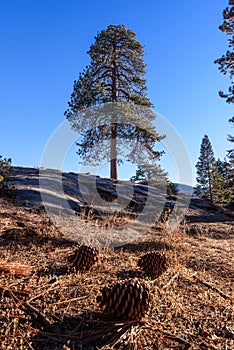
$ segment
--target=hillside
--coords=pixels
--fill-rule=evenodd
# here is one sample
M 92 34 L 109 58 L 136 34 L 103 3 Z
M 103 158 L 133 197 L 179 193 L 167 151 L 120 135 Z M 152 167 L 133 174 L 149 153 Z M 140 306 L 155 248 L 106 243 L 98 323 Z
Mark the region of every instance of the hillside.
M 98 179 L 99 193 L 111 205 L 106 208 L 94 208 L 84 200 L 84 193 L 88 194 L 93 183 L 91 175 L 83 175 L 83 197 L 75 182 L 75 174 L 63 174 L 63 180 L 66 196 L 66 202 L 61 201 L 60 194 L 61 189 L 55 180 L 62 175 L 58 172 L 44 169 L 44 174 L 50 185 L 51 193 L 46 187 L 42 203 L 39 188 L 39 169 L 17 168 L 12 182 L 18 187 L 18 195 L 14 201 L 1 198 L 0 220 L 1 224 L 0 239 L 0 287 L 1 301 L 0 332 L 1 349 L 104 349 L 205 349 L 230 350 L 234 348 L 233 289 L 234 273 L 233 269 L 234 213 L 217 207 L 212 207 L 207 202 L 193 198 L 183 220 L 170 231 L 168 227 L 177 200 L 169 198 L 164 199 L 161 192 L 150 192 L 153 198 L 152 205 L 157 201 L 163 205 L 165 216 L 159 215 L 158 219 L 152 227 L 134 231 L 130 227 L 136 225 L 136 218 L 145 206 L 146 189 L 140 186 L 135 188 L 133 198 L 128 184 L 119 182 L 118 201 L 114 200 L 113 184 L 107 179 Z M 143 319 L 122 321 L 109 317 L 100 306 L 97 299 L 104 285 L 122 281 L 129 278 L 147 282 L 150 292 L 150 308 Z M 68 257 L 82 243 L 98 243 L 99 261 L 90 271 L 78 272 L 70 265 Z M 154 279 L 146 276 L 137 263 L 142 255 L 151 250 L 164 251 L 170 262 L 168 270 L 159 277 Z M 119 216 L 117 208 L 124 204 L 124 210 Z M 180 203 L 187 203 L 187 198 L 182 197 Z M 69 200 L 69 207 L 60 207 Z M 128 207 L 130 197 L 134 199 Z M 59 194 L 56 198 L 52 192 Z

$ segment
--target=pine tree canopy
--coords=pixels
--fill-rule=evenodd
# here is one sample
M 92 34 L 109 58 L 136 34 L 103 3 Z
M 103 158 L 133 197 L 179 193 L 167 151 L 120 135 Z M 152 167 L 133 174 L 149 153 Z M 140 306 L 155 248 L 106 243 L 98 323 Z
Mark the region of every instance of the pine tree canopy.
M 219 69 L 222 73 L 226 75 L 227 73 L 230 77 L 231 81 L 231 85 L 227 93 L 225 93 L 221 91 L 219 92 L 220 96 L 226 98 L 227 103 L 234 103 L 234 79 L 233 81 L 234 73 L 234 1 L 230 0 L 229 3 L 229 7 L 226 8 L 223 12 L 223 19 L 224 19 L 223 23 L 219 28 L 220 30 L 228 35 L 228 43 L 229 51 L 228 49 L 225 55 L 224 55 L 220 58 L 214 61 L 219 64 Z M 234 117 L 229 120 L 234 123 Z
M 145 77 L 146 67 L 143 58 L 144 52 L 143 47 L 136 39 L 136 34 L 122 25 L 109 25 L 107 29 L 100 32 L 96 37 L 88 52 L 90 59 L 90 63 L 75 82 L 68 109 L 65 114 L 75 130 L 79 131 L 82 137 L 78 144 L 78 153 L 83 160 L 97 162 L 109 155 L 111 166 L 111 178 L 117 178 L 117 165 L 121 160 L 121 143 L 129 148 L 127 159 L 132 162 L 139 161 L 138 156 L 142 156 L 142 149 L 137 151 L 134 141 L 141 145 L 152 158 L 158 159 L 161 153 L 154 150 L 155 143 L 161 140 L 162 136 L 158 135 L 152 123 L 155 117 L 150 108 L 153 104 L 146 95 L 147 90 Z M 112 106 L 108 107 L 109 102 Z
M 226 33 L 228 37 L 228 46 L 229 48 L 225 55 L 215 61 L 215 63 L 219 63 L 219 69 L 222 73 L 226 75 L 228 74 L 230 78 L 231 82 L 231 86 L 229 88 L 227 93 L 220 91 L 219 93 L 221 97 L 225 98 L 227 103 L 234 104 L 234 42 L 234 0 L 229 0 L 229 6 L 224 9 L 223 14 L 223 18 L 224 20 L 222 24 L 219 28 L 222 32 Z M 226 178 L 226 185 L 228 192 L 228 199 L 230 202 L 234 200 L 234 155 L 234 149 L 229 150 L 227 155 L 230 161 L 229 166 L 228 176 Z M 228 134 L 228 141 L 234 142 L 234 136 Z M 234 115 L 228 121 L 234 124 Z
M 95 38 L 95 43 L 90 48 L 88 52 L 91 59 L 90 65 L 81 73 L 78 80 L 74 84 L 74 90 L 71 96 L 71 100 L 68 104 L 69 108 L 65 113 L 66 116 L 70 116 L 84 108 L 97 105 L 107 102 L 125 101 L 150 107 L 153 106 L 151 102 L 146 96 L 146 81 L 144 77 L 146 70 L 146 66 L 143 59 L 144 52 L 143 47 L 136 39 L 136 34 L 132 31 L 128 29 L 123 25 L 109 25 L 107 29 L 100 32 Z

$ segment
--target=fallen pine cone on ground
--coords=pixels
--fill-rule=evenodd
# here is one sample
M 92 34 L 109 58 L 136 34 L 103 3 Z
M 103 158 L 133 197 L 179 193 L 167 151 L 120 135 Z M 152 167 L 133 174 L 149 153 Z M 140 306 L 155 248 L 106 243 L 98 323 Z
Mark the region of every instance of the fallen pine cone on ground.
M 156 278 L 163 274 L 168 268 L 169 266 L 169 261 L 165 253 L 161 252 L 153 251 L 155 252 L 149 252 L 140 257 L 138 261 L 138 265 L 145 273 L 153 278 Z
M 113 318 L 121 320 L 139 320 L 144 317 L 149 308 L 150 298 L 150 293 L 149 288 L 145 282 L 140 281 L 136 279 L 131 280 L 126 280 L 122 282 L 118 282 L 114 285 L 110 287 L 106 286 L 101 290 L 102 295 L 97 297 L 97 302 L 99 302 L 101 307 L 103 307 L 105 312 L 106 312 Z
M 93 265 L 98 262 L 98 256 L 99 252 L 96 248 L 84 245 L 81 245 L 80 247 L 75 250 L 72 254 L 68 256 L 68 263 L 69 261 L 71 267 L 73 267 L 77 270 L 81 271 L 86 270 L 86 271 L 90 270 Z

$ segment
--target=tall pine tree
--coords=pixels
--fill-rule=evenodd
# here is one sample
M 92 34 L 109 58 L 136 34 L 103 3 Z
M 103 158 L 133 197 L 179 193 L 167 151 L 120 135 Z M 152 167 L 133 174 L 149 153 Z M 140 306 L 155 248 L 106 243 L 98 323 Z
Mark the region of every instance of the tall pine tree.
M 229 0 L 229 5 L 223 12 L 223 16 L 224 20 L 222 25 L 220 25 L 219 29 L 228 35 L 228 46 L 229 48 L 225 55 L 214 61 L 219 64 L 219 70 L 225 75 L 229 74 L 231 82 L 231 86 L 229 88 L 227 93 L 220 91 L 219 93 L 221 97 L 225 98 L 227 103 L 234 103 L 234 79 L 233 81 L 234 73 L 234 0 Z M 234 122 L 234 117 L 232 117 L 231 122 Z
M 216 201 L 219 205 L 224 206 L 226 206 L 230 201 L 231 190 L 230 187 L 230 181 L 229 177 L 230 165 L 226 160 L 222 161 L 219 158 L 216 163 L 217 165 L 217 173 L 215 187 L 215 195 Z
M 198 161 L 196 165 L 197 171 L 197 176 L 196 181 L 197 179 L 196 193 L 200 194 L 202 198 L 208 199 L 213 204 L 216 200 L 216 195 L 218 187 L 219 181 L 219 177 L 217 163 L 215 159 L 213 149 L 210 141 L 207 135 L 205 135 L 202 140 L 200 151 L 200 155 Z
M 228 182 L 228 184 L 230 193 L 229 198 L 230 207 L 234 209 L 234 149 L 228 152 L 229 162 Z
M 234 0 L 229 0 L 229 6 L 224 9 L 223 14 L 223 18 L 224 20 L 222 24 L 219 28 L 222 32 L 226 33 L 228 37 L 228 51 L 220 58 L 215 61 L 215 63 L 219 64 L 219 69 L 224 75 L 229 75 L 231 82 L 230 86 L 227 93 L 220 91 L 219 94 L 221 97 L 225 98 L 227 103 L 234 104 L 234 79 L 233 81 L 234 73 Z M 230 202 L 234 200 L 234 149 L 228 150 L 229 168 L 229 176 L 228 174 L 229 182 L 229 194 Z M 228 134 L 228 139 L 230 142 L 234 142 L 234 136 Z M 229 120 L 234 126 L 234 115 Z
M 84 108 L 94 108 L 102 105 L 108 102 L 117 103 L 127 102 L 138 106 L 151 107 L 153 103 L 146 97 L 146 82 L 145 78 L 146 66 L 143 59 L 143 47 L 136 39 L 136 35 L 133 31 L 128 29 L 123 25 L 109 25 L 107 29 L 100 32 L 95 38 L 95 42 L 90 48 L 88 52 L 90 56 L 90 63 L 75 82 L 70 102 L 68 102 L 69 109 L 64 114 L 74 125 L 80 122 L 74 122 L 74 114 L 79 119 Z M 111 125 L 95 126 L 95 122 L 91 125 L 88 120 L 82 121 L 82 128 L 80 127 L 82 139 L 78 144 L 79 148 L 78 153 L 85 160 L 97 147 L 102 142 L 109 142 L 110 170 L 110 177 L 116 179 L 117 177 L 117 164 L 120 159 L 118 145 L 120 141 L 127 143 L 131 146 L 134 139 L 142 143 L 155 159 L 159 159 L 161 153 L 154 150 L 155 143 L 163 138 L 158 135 L 152 124 L 153 116 L 149 113 L 145 120 L 143 115 L 141 124 L 127 123 L 119 123 L 117 114 L 112 118 Z M 133 158 L 133 151 L 129 150 L 129 161 Z M 97 160 L 101 157 L 100 152 L 93 157 Z

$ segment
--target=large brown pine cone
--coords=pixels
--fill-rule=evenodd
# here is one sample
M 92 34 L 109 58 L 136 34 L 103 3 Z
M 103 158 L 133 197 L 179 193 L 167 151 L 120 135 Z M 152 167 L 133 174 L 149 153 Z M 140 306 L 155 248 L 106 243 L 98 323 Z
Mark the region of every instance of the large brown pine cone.
M 98 262 L 98 251 L 96 248 L 84 245 L 82 245 L 77 249 L 69 256 L 68 257 L 68 261 L 72 267 L 76 268 L 75 269 L 80 271 L 85 270 L 90 270 L 93 265 L 97 262 Z
M 163 274 L 167 269 L 169 266 L 169 261 L 165 254 L 166 253 L 160 252 L 155 251 L 153 252 L 149 252 L 140 257 L 138 261 L 138 266 L 141 267 L 144 272 L 148 275 L 154 278 L 156 278 Z
M 114 318 L 124 320 L 138 320 L 143 318 L 149 307 L 150 298 L 150 294 L 149 289 L 146 283 L 135 279 L 132 280 L 126 280 L 122 282 L 118 282 L 114 285 L 110 287 L 106 286 L 101 291 L 102 295 L 97 298 L 97 300 L 107 313 Z

